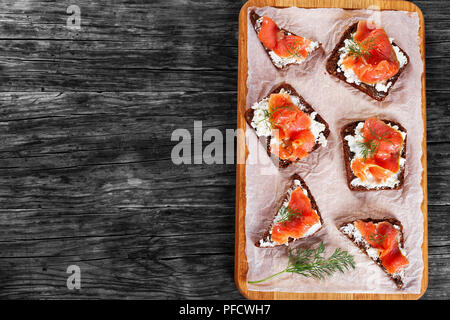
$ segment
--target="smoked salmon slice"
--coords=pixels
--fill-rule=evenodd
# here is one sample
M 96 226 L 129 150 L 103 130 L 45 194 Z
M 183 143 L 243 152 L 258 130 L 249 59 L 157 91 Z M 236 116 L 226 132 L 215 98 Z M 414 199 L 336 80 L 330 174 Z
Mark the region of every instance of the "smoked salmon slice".
M 403 147 L 404 141 L 402 134 L 397 130 L 377 118 L 373 117 L 366 120 L 362 130 L 363 140 L 361 146 L 364 157 L 355 158 L 351 164 L 352 172 L 364 182 L 367 182 L 369 176 L 374 177 L 377 182 L 383 182 L 391 176 L 399 171 L 400 165 L 401 152 Z
M 342 64 L 347 68 L 351 68 L 362 82 L 369 84 L 374 84 L 388 79 L 397 74 L 400 68 L 400 64 L 390 41 L 384 29 L 369 21 L 360 21 L 357 26 L 357 30 L 353 36 L 354 45 L 351 46 L 348 54 Z
M 395 228 L 391 223 L 385 221 L 375 224 L 372 222 L 365 222 L 361 220 L 357 220 L 354 224 L 365 240 L 373 248 L 378 249 L 380 261 L 389 274 L 393 274 L 406 267 L 409 263 L 408 259 L 403 255 L 399 247 L 400 231 Z
M 254 244 L 259 247 L 272 247 L 287 244 L 291 241 L 311 236 L 317 232 L 323 225 L 323 221 L 314 198 L 303 179 L 299 175 L 294 174 L 291 179 L 289 188 L 283 196 L 282 200 L 282 204 L 277 211 L 271 224 L 261 239 Z
M 264 48 L 274 66 L 279 69 L 283 69 L 293 64 L 301 64 L 305 60 L 316 50 L 322 45 L 319 42 L 297 35 L 285 29 L 279 27 L 272 19 L 267 16 L 259 16 L 255 11 L 251 11 L 249 17 L 257 36 Z
M 409 261 L 403 252 L 403 228 L 401 224 L 398 220 L 392 218 L 378 219 L 372 219 L 361 219 L 346 223 L 340 226 L 339 230 L 344 234 L 352 241 L 386 272 L 399 288 L 403 287 L 404 271 L 409 264 Z
M 272 50 L 277 46 L 278 38 L 278 37 L 282 36 L 281 31 L 272 19 L 269 18 L 264 16 L 262 21 L 261 28 L 258 34 L 258 39 L 262 42 L 264 46 L 270 50 Z
M 263 16 L 260 30 L 258 34 L 258 37 L 265 47 L 275 53 L 280 57 L 285 58 L 293 58 L 297 60 L 304 60 L 308 54 L 307 48 L 310 44 L 311 40 L 295 35 L 288 35 L 276 25 L 274 21 L 267 16 Z
M 278 244 L 282 244 L 287 242 L 289 237 L 295 239 L 300 238 L 314 225 L 319 222 L 319 217 L 316 212 L 312 208 L 311 203 L 308 197 L 304 193 L 302 188 L 299 187 L 292 191 L 290 200 L 288 205 L 289 209 L 290 219 L 288 217 L 287 221 L 279 222 L 274 225 L 272 229 L 272 240 Z
M 377 182 L 383 182 L 393 174 L 393 172 L 382 167 L 376 164 L 374 160 L 370 159 L 357 158 L 351 163 L 352 170 L 355 174 L 358 177 L 364 182 L 368 182 L 368 177 L 370 176 L 374 177 Z
M 271 94 L 269 100 L 269 120 L 272 126 L 272 131 L 274 136 L 280 143 L 271 145 L 271 153 L 276 155 L 281 159 L 294 161 L 306 157 L 316 144 L 315 137 L 310 129 L 311 123 L 309 116 L 293 103 L 291 97 L 288 93 L 284 92 L 285 93 Z

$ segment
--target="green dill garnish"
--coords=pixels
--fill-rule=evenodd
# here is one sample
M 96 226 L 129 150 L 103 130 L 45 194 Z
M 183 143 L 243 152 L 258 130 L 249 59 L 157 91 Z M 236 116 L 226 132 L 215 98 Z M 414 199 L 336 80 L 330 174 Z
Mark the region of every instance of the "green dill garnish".
M 271 119 L 276 112 L 280 112 L 282 108 L 283 109 L 294 110 L 298 109 L 298 107 L 294 105 L 288 105 L 284 106 L 275 106 L 271 112 L 267 109 L 262 110 L 264 113 L 264 118 L 259 121 L 256 123 L 257 125 L 262 122 L 264 122 L 266 121 L 270 123 L 270 126 L 272 129 L 277 127 L 273 120 L 271 120 Z
M 348 54 L 355 57 L 355 61 L 358 61 L 360 57 L 361 58 L 365 58 L 367 59 L 371 57 L 371 51 L 377 49 L 377 45 L 375 42 L 376 39 L 380 37 L 380 35 L 377 35 L 379 36 L 369 38 L 361 42 L 352 38 L 352 43 L 349 45 L 348 50 Z
M 371 233 L 369 236 L 369 240 L 373 241 L 378 245 L 379 245 L 383 244 L 387 235 L 382 235 L 375 233 Z
M 303 51 L 302 47 L 298 47 L 297 44 L 302 42 L 299 40 L 297 40 L 289 45 L 287 49 L 287 50 L 290 55 L 288 58 L 294 58 L 296 57 L 300 59 L 304 59 L 303 55 L 301 53 L 302 49 Z
M 285 226 L 287 222 L 292 221 L 295 217 L 302 216 L 303 216 L 303 212 L 302 210 L 300 211 L 294 209 L 289 206 L 285 206 L 287 207 L 282 207 L 279 212 L 280 218 L 275 222 L 280 223 L 284 224 Z
M 394 144 L 393 142 L 386 138 L 384 137 L 389 133 L 387 132 L 386 132 L 380 135 L 377 134 L 373 129 L 369 128 L 371 135 L 375 137 L 374 138 L 366 141 L 361 142 L 357 142 L 361 149 L 361 155 L 366 159 L 371 156 L 377 153 L 379 148 L 380 142 L 383 141 L 390 142 L 388 143 Z M 362 135 L 363 140 L 365 139 L 364 135 L 363 137 Z
M 255 281 L 248 281 L 248 283 L 259 283 L 270 279 L 283 273 L 289 272 L 292 273 L 296 273 L 306 277 L 310 277 L 318 279 L 323 279 L 337 271 L 343 273 L 351 268 L 355 269 L 355 264 L 353 256 L 339 248 L 337 248 L 331 256 L 327 258 L 321 256 L 325 248 L 323 242 L 322 242 L 317 249 L 304 249 L 298 248 L 289 251 L 289 259 L 287 268 L 264 279 Z

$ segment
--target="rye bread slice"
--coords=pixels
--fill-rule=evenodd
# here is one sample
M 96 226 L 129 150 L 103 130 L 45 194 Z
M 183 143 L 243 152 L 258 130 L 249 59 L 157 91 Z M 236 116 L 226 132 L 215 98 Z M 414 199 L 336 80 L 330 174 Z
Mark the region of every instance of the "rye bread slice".
M 398 176 L 399 183 L 394 187 L 384 186 L 376 188 L 367 188 L 363 186 L 352 186 L 351 181 L 357 177 L 353 172 L 351 168 L 351 160 L 357 155 L 351 151 L 347 141 L 345 140 L 345 136 L 350 135 L 354 136 L 356 127 L 360 122 L 364 122 L 364 120 L 352 122 L 348 124 L 342 128 L 340 133 L 342 141 L 346 174 L 347 180 L 347 184 L 350 190 L 357 191 L 367 191 L 390 190 L 397 190 L 403 187 L 404 180 L 404 176 L 405 166 L 401 167 Z M 383 119 L 381 121 L 385 122 L 391 126 L 397 126 L 401 132 L 407 133 L 406 129 L 397 122 L 389 120 Z M 402 158 L 406 159 L 406 152 L 407 136 L 406 136 L 403 143 L 403 148 L 401 154 Z
M 296 240 L 309 238 L 317 233 L 322 228 L 324 223 L 320 213 L 319 209 L 315 200 L 304 180 L 297 174 L 294 174 L 290 179 L 289 188 L 285 192 L 279 201 L 278 208 L 275 213 L 272 222 L 263 235 L 259 241 L 255 242 L 255 246 L 262 248 L 269 248 L 279 246 L 285 244 L 277 244 L 271 241 L 271 231 L 275 221 L 275 218 L 282 207 L 284 202 L 289 199 L 290 195 L 289 192 L 299 187 L 294 184 L 294 180 L 299 180 L 301 188 L 307 192 L 307 196 L 310 200 L 312 209 L 316 212 L 319 217 L 319 220 L 321 224 L 320 228 L 316 230 L 313 234 L 309 235 L 306 237 L 296 239 L 289 237 L 288 240 L 288 244 Z M 261 243 L 272 243 L 272 245 L 265 246 Z
M 262 17 L 255 13 L 255 11 L 251 11 L 249 14 L 250 21 L 257 35 L 259 34 L 259 29 L 256 21 Z M 277 69 L 281 70 L 285 69 L 294 64 L 299 65 L 296 63 L 289 63 L 280 67 L 275 63 L 270 54 L 271 49 L 270 51 L 269 49 L 265 47 L 263 43 L 261 43 L 267 55 L 272 63 Z M 281 28 L 279 29 L 284 32 L 284 35 L 288 35 L 299 36 L 285 29 Z M 321 43 L 319 43 L 319 46 L 315 49 L 313 51 L 309 52 L 307 57 L 302 62 L 302 63 L 311 56 L 313 52 L 317 51 L 321 46 Z
M 401 275 L 397 274 L 390 274 L 382 264 L 381 260 L 379 258 L 375 259 L 369 256 L 364 243 L 360 243 L 356 242 L 354 236 L 347 234 L 342 231 L 342 227 L 346 226 L 349 224 L 353 224 L 359 220 L 365 222 L 371 222 L 375 224 L 382 222 L 388 222 L 394 226 L 398 226 L 400 234 L 400 239 L 399 243 L 401 248 L 404 249 L 404 243 L 403 226 L 399 220 L 392 218 L 375 219 L 369 218 L 364 219 L 359 219 L 342 223 L 337 229 L 342 233 L 349 239 L 365 254 L 381 268 L 394 282 L 400 290 L 403 286 L 403 279 Z
M 387 83 L 391 82 L 390 86 L 386 92 L 382 91 L 376 91 L 375 86 L 363 83 L 359 84 L 351 83 L 347 82 L 345 76 L 342 72 L 338 72 L 338 62 L 340 58 L 340 54 L 339 50 L 345 46 L 344 41 L 352 38 L 351 34 L 357 31 L 358 22 L 356 22 L 347 29 L 344 33 L 329 57 L 326 63 L 326 69 L 328 73 L 334 76 L 357 89 L 358 89 L 368 95 L 372 98 L 378 101 L 382 101 L 386 98 L 396 82 L 407 66 L 410 60 L 408 55 L 394 42 L 392 42 L 392 45 L 397 46 L 400 50 L 406 57 L 407 61 L 399 70 L 395 75 L 387 80 Z
M 311 105 L 307 102 L 306 102 L 302 96 L 300 96 L 292 86 L 286 83 L 282 83 L 273 89 L 263 98 L 260 101 L 268 97 L 272 94 L 277 94 L 283 89 L 291 95 L 297 97 L 304 108 L 302 111 L 309 115 L 315 111 Z M 265 138 L 266 149 L 267 153 L 274 161 L 280 168 L 284 168 L 290 165 L 293 161 L 281 159 L 275 155 L 270 152 L 270 148 L 271 136 Z M 315 121 L 319 122 L 326 126 L 323 132 L 325 139 L 327 139 L 330 133 L 329 126 L 327 122 L 317 113 Z M 254 113 L 254 109 L 251 108 L 247 109 L 244 116 L 248 125 L 256 131 L 251 124 L 253 119 Z M 317 142 L 309 153 L 310 153 L 317 149 L 321 145 Z

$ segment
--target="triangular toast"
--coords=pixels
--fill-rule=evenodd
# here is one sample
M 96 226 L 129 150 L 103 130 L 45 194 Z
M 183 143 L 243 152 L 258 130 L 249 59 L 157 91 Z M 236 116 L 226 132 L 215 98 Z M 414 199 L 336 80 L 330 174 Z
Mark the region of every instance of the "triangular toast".
M 287 186 L 288 188 L 281 198 L 279 208 L 275 213 L 272 222 L 260 240 L 255 243 L 256 246 L 262 248 L 268 248 L 282 245 L 286 245 L 291 242 L 299 239 L 303 239 L 311 236 L 317 233 L 323 226 L 323 220 L 316 202 L 304 180 L 299 175 L 295 174 L 290 179 L 290 181 Z M 285 242 L 280 243 L 275 241 L 272 237 L 273 233 L 280 227 L 285 227 L 289 228 L 294 225 L 304 226 L 306 232 L 298 238 L 288 237 Z M 290 206 L 294 207 L 291 196 L 294 192 L 302 192 L 310 202 L 311 213 L 304 211 L 300 212 L 290 208 Z M 318 218 L 314 224 L 310 225 L 310 219 L 315 219 Z
M 406 262 L 408 261 L 404 252 L 404 244 L 403 227 L 400 221 L 393 218 L 375 219 L 368 218 L 364 219 L 360 219 L 344 223 L 337 228 L 346 236 L 363 252 L 381 268 L 395 283 L 399 289 L 403 287 L 404 281 L 404 267 L 399 268 L 396 272 L 392 272 L 388 271 L 389 265 L 383 264 L 391 260 L 384 260 L 383 255 L 385 250 L 389 251 L 389 249 L 385 249 L 379 248 L 386 243 L 391 243 L 388 237 L 390 233 L 384 233 L 380 231 L 380 223 L 383 223 L 385 227 L 391 225 L 396 230 L 392 237 L 395 237 L 396 242 L 392 242 L 392 245 L 398 245 L 399 253 L 405 258 Z M 356 223 L 360 223 L 366 225 L 372 223 L 378 230 L 367 237 L 363 235 L 358 228 Z M 377 246 L 375 249 L 373 245 Z
M 286 68 L 292 65 L 297 64 L 297 65 L 302 63 L 311 56 L 311 54 L 320 48 L 321 44 L 318 42 L 311 40 L 310 48 L 308 54 L 304 60 L 300 61 L 295 61 L 295 59 L 289 58 L 283 58 L 276 55 L 273 51 L 269 49 L 261 42 L 262 47 L 263 46 L 266 53 L 272 63 L 276 68 L 281 70 Z M 255 11 L 251 11 L 249 15 L 251 23 L 257 35 L 258 35 L 261 27 L 262 17 L 255 13 Z M 281 28 L 279 29 L 286 35 L 299 36 L 285 29 Z

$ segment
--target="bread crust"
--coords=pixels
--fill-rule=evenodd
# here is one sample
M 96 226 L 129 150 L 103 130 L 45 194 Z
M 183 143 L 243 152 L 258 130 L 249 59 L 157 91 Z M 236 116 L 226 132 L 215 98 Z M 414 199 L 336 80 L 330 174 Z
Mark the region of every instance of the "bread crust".
M 347 29 L 342 36 L 340 40 L 335 47 L 327 60 L 326 65 L 326 69 L 328 73 L 334 76 L 357 89 L 365 93 L 374 99 L 378 101 L 382 101 L 386 98 L 398 79 L 405 69 L 409 63 L 410 59 L 404 50 L 394 42 L 391 44 L 398 47 L 402 53 L 406 56 L 407 62 L 399 70 L 395 75 L 387 80 L 387 81 L 392 83 L 386 92 L 378 91 L 374 88 L 376 87 L 363 83 L 358 85 L 354 83 L 350 83 L 346 81 L 346 76 L 342 73 L 337 71 L 338 67 L 338 63 L 340 56 L 340 49 L 345 46 L 344 41 L 347 39 L 352 39 L 351 34 L 356 32 L 357 28 L 358 22 L 356 22 Z
M 390 187 L 386 186 L 377 188 L 367 188 L 363 186 L 354 186 L 350 183 L 353 179 L 358 178 L 354 174 L 351 168 L 351 160 L 355 157 L 355 153 L 351 152 L 350 148 L 346 140 L 345 141 L 345 136 L 350 135 L 354 135 L 356 127 L 360 122 L 364 122 L 366 120 L 361 120 L 359 121 L 351 122 L 342 128 L 340 133 L 343 147 L 343 151 L 345 167 L 346 170 L 347 184 L 350 190 L 355 191 L 368 191 L 391 190 L 397 190 L 403 187 L 405 167 L 400 167 L 400 172 L 398 176 L 399 181 L 398 185 L 394 187 Z M 382 121 L 392 126 L 397 125 L 400 131 L 407 133 L 406 129 L 397 122 L 390 120 L 382 119 Z M 403 148 L 401 153 L 401 157 L 406 159 L 407 135 L 403 142 Z
M 393 225 L 399 227 L 400 235 L 400 246 L 403 250 L 404 246 L 403 224 L 397 219 L 393 218 L 386 217 L 381 219 L 374 219 L 370 218 L 360 219 L 355 220 L 346 222 L 338 226 L 338 229 L 342 234 L 341 228 L 349 224 L 353 224 L 357 221 L 370 222 L 376 224 L 380 222 L 388 222 Z M 342 233 L 355 244 L 356 246 L 373 261 L 387 274 L 400 290 L 403 286 L 403 281 L 401 277 L 390 274 L 382 264 L 380 259 L 378 258 L 376 261 L 370 257 L 364 247 L 360 244 L 356 243 L 354 237 L 350 235 Z
M 323 220 L 316 202 L 307 185 L 303 179 L 297 174 L 294 174 L 290 179 L 290 186 L 283 195 L 279 201 L 278 208 L 274 214 L 272 222 L 265 232 L 259 240 L 255 242 L 255 247 L 266 248 L 272 248 L 278 246 L 285 245 L 283 244 L 275 244 L 274 246 L 266 247 L 260 247 L 260 240 L 271 239 L 270 232 L 274 224 L 274 220 L 277 215 L 283 204 L 289 197 L 288 191 L 295 188 L 294 180 L 299 180 L 301 185 L 302 189 L 307 191 L 307 196 L 310 200 L 312 209 L 316 212 L 319 217 L 319 221 L 321 222 L 321 227 L 312 234 L 306 237 L 296 239 L 289 237 L 288 239 L 288 243 L 292 242 L 299 239 L 305 239 L 310 237 L 314 235 L 322 229 L 324 224 Z
M 291 63 L 284 65 L 280 67 L 275 64 L 271 56 L 270 55 L 270 50 L 265 47 L 264 44 L 261 43 L 268 57 L 272 63 L 277 69 L 282 70 L 286 69 L 296 63 Z M 257 14 L 256 14 L 254 10 L 252 10 L 249 14 L 250 21 L 258 37 L 258 31 L 256 25 L 256 21 L 262 17 Z M 299 36 L 285 29 L 281 28 L 279 29 L 284 32 L 285 36 L 289 34 L 295 36 Z M 310 52 L 306 58 L 307 59 L 312 53 L 316 51 L 321 47 L 321 43 L 319 43 L 319 47 Z
M 281 83 L 270 91 L 262 100 L 266 98 L 270 97 L 271 94 L 277 94 L 283 89 L 291 95 L 298 97 L 300 102 L 304 108 L 302 111 L 309 115 L 315 111 L 311 105 L 307 102 L 306 102 L 302 96 L 300 96 L 292 86 L 286 83 Z M 270 136 L 266 138 L 266 149 L 267 153 L 274 161 L 281 168 L 285 168 L 290 165 L 293 161 L 281 159 L 275 155 L 270 152 L 270 144 L 271 138 Z M 323 132 L 324 137 L 327 139 L 330 133 L 329 124 L 317 113 L 315 121 L 319 122 L 326 126 Z M 249 126 L 256 132 L 255 127 L 254 129 L 251 124 L 254 115 L 254 111 L 251 107 L 245 111 L 244 117 Z M 320 144 L 316 142 L 316 143 L 309 153 L 310 153 L 319 148 Z

